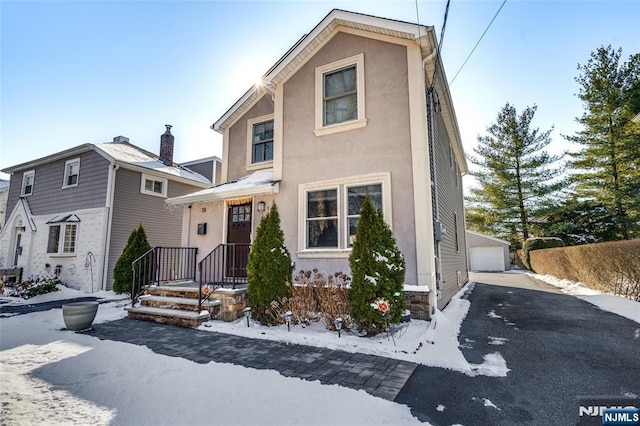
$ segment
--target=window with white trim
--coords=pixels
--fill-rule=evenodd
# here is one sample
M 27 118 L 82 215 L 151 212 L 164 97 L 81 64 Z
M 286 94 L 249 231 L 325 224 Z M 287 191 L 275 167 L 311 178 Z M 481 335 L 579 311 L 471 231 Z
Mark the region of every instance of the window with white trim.
M 78 185 L 79 172 L 80 164 L 80 158 L 75 159 L 66 161 L 65 166 L 63 188 L 72 187 Z
M 247 145 L 246 166 L 247 170 L 254 170 L 269 167 L 273 164 L 274 146 L 274 125 L 273 114 L 269 114 L 253 118 L 247 121 Z
M 386 173 L 375 174 L 300 185 L 299 189 L 301 220 L 299 239 L 299 253 L 339 252 L 347 255 L 355 240 L 357 227 L 364 198 L 368 194 L 372 200 L 376 209 L 382 212 L 386 221 L 391 224 L 390 174 Z
M 366 126 L 365 109 L 364 64 L 364 55 L 360 54 L 316 68 L 316 98 L 315 129 L 314 133 L 318 136 L 359 128 Z
M 142 173 L 141 184 L 141 193 L 158 196 L 165 197 L 167 196 L 167 187 L 168 183 L 167 179 L 164 179 L 143 174 Z
M 47 249 L 48 254 L 68 255 L 75 254 L 76 250 L 76 242 L 78 225 L 73 223 L 69 223 L 65 224 L 49 225 L 49 231 Z
M 25 196 L 30 195 L 33 193 L 34 180 L 35 175 L 35 171 L 31 170 L 23 173 L 22 185 L 21 196 Z

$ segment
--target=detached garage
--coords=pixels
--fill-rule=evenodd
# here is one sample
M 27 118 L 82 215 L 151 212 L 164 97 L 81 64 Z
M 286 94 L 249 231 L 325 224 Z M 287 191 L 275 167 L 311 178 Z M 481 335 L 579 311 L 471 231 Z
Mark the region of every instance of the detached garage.
M 469 271 L 488 271 L 495 272 L 508 270 L 510 267 L 509 248 L 510 242 L 468 230 L 466 232 L 468 251 Z

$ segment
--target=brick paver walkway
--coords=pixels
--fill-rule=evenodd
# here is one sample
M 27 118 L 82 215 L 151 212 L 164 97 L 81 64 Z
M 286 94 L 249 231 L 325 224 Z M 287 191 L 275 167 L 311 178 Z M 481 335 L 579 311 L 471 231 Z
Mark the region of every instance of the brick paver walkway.
M 93 329 L 85 333 L 106 340 L 119 341 L 146 346 L 156 353 L 188 359 L 198 363 L 219 362 L 230 363 L 250 368 L 275 370 L 286 376 L 299 378 L 312 381 L 317 380 L 324 384 L 334 384 L 355 389 L 361 389 L 375 396 L 393 401 L 415 369 L 417 364 L 383 357 L 273 341 L 242 337 L 125 318 L 125 319 L 93 325 Z

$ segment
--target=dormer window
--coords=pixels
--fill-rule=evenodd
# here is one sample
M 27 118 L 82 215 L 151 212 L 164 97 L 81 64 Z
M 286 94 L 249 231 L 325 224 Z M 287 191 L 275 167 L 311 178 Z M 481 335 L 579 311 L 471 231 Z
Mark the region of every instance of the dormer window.
M 33 170 L 26 172 L 23 173 L 22 187 L 21 196 L 27 196 L 33 194 L 33 189 L 35 172 L 36 171 Z
M 78 185 L 79 171 L 80 164 L 80 160 L 81 159 L 77 158 L 72 160 L 68 160 L 65 164 L 65 169 L 63 187 L 64 188 L 76 186 Z

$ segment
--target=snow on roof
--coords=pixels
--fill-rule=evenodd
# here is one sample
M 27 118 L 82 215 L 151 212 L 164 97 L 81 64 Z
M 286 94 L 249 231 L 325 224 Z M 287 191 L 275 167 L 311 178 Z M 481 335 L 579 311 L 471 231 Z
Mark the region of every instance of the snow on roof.
M 178 197 L 171 198 L 166 200 L 168 204 L 183 204 L 200 201 L 212 201 L 245 196 L 250 196 L 262 194 L 274 194 L 279 192 L 279 183 L 273 180 L 273 169 L 266 169 L 257 171 L 249 175 L 240 178 L 235 181 L 219 185 L 215 187 L 199 191 Z
M 100 143 L 94 144 L 96 148 L 104 153 L 118 162 L 125 163 L 144 168 L 169 175 L 194 181 L 205 184 L 211 183 L 207 178 L 198 173 L 194 172 L 187 168 L 175 164 L 170 166 L 165 165 L 158 157 L 139 148 L 129 143 L 123 142 L 109 142 L 107 143 Z
M 62 214 L 54 217 L 47 222 L 45 223 L 50 224 L 58 223 L 71 222 L 80 222 L 80 220 L 77 215 L 73 214 Z

